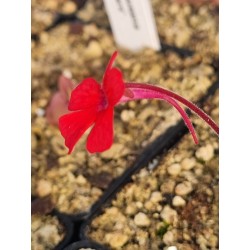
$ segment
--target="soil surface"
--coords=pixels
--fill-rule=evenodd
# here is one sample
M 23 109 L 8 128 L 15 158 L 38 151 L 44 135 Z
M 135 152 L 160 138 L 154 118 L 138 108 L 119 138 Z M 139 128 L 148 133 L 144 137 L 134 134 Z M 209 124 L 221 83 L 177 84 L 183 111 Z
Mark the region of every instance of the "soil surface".
M 87 232 L 90 238 L 107 245 L 113 249 L 157 249 L 177 249 L 181 250 L 202 249 L 218 249 L 218 142 L 217 136 L 202 122 L 197 118 L 193 117 L 194 124 L 196 125 L 200 141 L 198 146 L 194 146 L 190 135 L 185 135 L 175 148 L 169 152 L 155 159 L 137 174 L 132 177 L 133 181 L 125 186 L 118 194 L 111 204 L 101 215 L 94 219 Z M 218 92 L 214 97 L 209 100 L 206 109 L 216 121 L 218 118 Z

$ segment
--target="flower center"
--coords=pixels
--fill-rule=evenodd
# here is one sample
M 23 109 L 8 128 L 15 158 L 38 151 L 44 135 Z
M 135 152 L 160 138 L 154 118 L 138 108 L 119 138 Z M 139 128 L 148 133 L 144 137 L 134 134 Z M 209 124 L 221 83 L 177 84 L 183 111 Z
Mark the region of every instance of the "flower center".
M 97 109 L 98 109 L 98 112 L 104 110 L 108 107 L 108 101 L 106 96 L 103 90 L 101 88 L 100 97 L 100 102 Z

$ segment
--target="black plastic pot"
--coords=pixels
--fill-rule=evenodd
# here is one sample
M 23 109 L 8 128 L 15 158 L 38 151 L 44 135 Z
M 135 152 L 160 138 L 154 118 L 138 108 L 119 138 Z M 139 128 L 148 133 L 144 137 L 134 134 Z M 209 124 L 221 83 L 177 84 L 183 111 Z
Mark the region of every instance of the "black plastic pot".
M 108 250 L 108 248 L 106 248 L 106 247 L 99 244 L 93 241 L 86 239 L 84 240 L 83 240 L 76 242 L 73 243 L 64 248 L 64 250 L 78 250 L 82 248 L 91 248 L 97 250 Z
M 63 239 L 55 248 L 55 250 L 61 250 L 65 248 L 70 242 L 72 239 L 74 230 L 73 229 L 73 224 L 69 217 L 66 215 L 61 213 L 56 210 L 55 209 L 52 213 L 52 215 L 56 216 L 63 225 L 65 229 L 65 235 Z

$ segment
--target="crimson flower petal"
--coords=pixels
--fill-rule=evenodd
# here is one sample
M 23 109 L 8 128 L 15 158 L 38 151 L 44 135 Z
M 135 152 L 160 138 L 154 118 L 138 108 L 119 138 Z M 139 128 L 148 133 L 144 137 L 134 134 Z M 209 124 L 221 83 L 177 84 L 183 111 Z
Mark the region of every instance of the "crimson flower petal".
M 118 53 L 116 50 L 112 55 L 107 66 L 103 79 L 103 88 L 109 105 L 115 106 L 115 104 L 119 101 L 123 94 L 125 90 L 125 85 L 123 81 L 123 79 L 121 71 L 117 68 L 112 68 L 114 62 L 116 57 L 117 57 Z
M 83 111 L 79 111 L 64 115 L 64 116 L 60 117 L 59 122 L 59 127 L 62 135 L 65 139 L 65 144 L 68 148 L 69 150 L 69 154 L 71 153 L 75 145 L 80 138 L 83 134 L 94 122 L 96 118 L 96 112 L 90 112 L 89 110 L 85 110 Z
M 123 79 L 121 71 L 117 68 L 112 68 L 105 73 L 103 81 L 103 89 L 104 91 L 109 105 L 115 106 L 115 105 L 120 99 L 124 93 L 125 89 L 125 85 Z
M 104 76 L 105 76 L 106 73 L 111 69 L 116 58 L 118 54 L 118 53 L 116 50 L 112 55 L 110 59 L 106 68 Z
M 91 153 L 102 152 L 110 148 L 113 142 L 113 119 L 114 111 L 112 107 L 105 110 L 99 112 L 97 117 L 96 122 L 88 137 L 87 142 L 87 150 Z
M 101 86 L 92 78 L 86 78 L 72 91 L 68 108 L 71 111 L 83 110 L 87 108 L 88 109 L 90 108 L 96 110 L 100 102 L 102 93 L 101 92 Z

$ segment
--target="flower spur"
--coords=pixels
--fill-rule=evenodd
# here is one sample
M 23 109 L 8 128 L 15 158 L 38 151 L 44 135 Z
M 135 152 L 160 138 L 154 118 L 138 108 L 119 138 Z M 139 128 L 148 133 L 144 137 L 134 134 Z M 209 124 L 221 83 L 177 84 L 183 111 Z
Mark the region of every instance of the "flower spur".
M 117 67 L 112 67 L 115 59 L 118 53 L 114 52 L 108 64 L 101 84 L 97 83 L 94 78 L 86 78 L 72 91 L 68 107 L 69 110 L 74 112 L 64 115 L 59 118 L 59 128 L 63 137 L 65 138 L 65 144 L 71 153 L 76 143 L 89 127 L 93 126 L 88 136 L 86 148 L 91 153 L 102 152 L 110 148 L 113 142 L 113 125 L 114 107 L 120 103 L 133 100 L 146 99 L 158 99 L 163 100 L 175 107 L 182 117 L 190 132 L 196 145 L 198 140 L 193 126 L 185 110 L 180 106 L 178 102 L 182 103 L 204 120 L 218 135 L 219 133 L 219 129 L 215 122 L 204 112 L 195 105 L 184 98 L 173 92 L 153 85 L 142 83 L 131 83 L 123 81 L 122 73 Z

